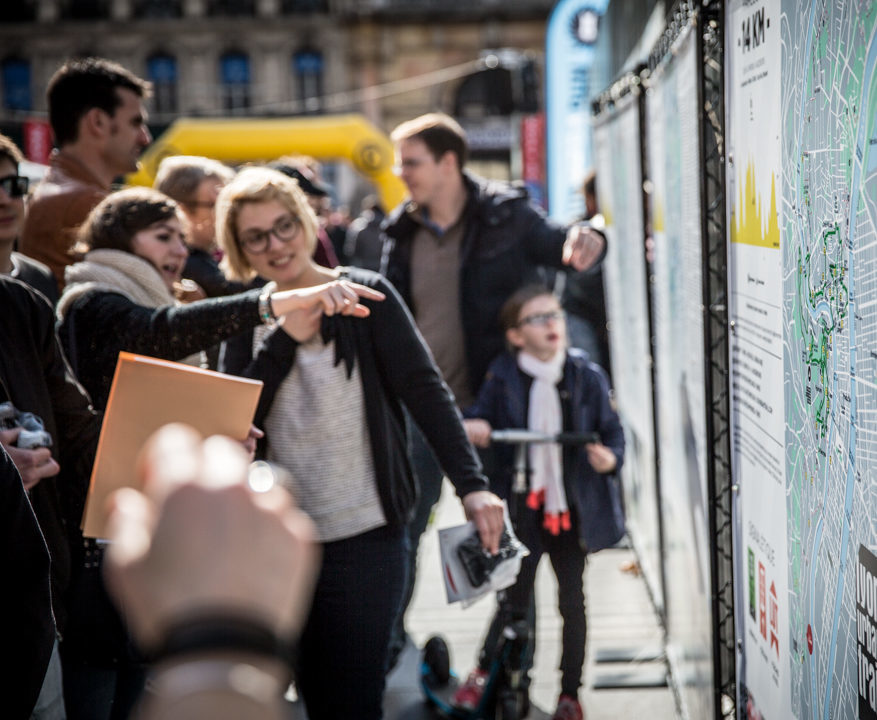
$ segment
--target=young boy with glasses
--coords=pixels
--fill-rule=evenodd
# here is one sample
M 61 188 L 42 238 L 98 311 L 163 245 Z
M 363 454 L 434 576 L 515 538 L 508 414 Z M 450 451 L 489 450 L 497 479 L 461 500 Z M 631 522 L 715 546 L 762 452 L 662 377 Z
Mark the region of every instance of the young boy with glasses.
M 587 554 L 615 544 L 625 532 L 620 490 L 614 476 L 623 462 L 624 438 L 620 420 L 611 405 L 605 372 L 578 349 L 568 349 L 564 314 L 557 299 L 544 287 L 531 284 L 512 294 L 499 315 L 510 350 L 493 360 L 475 403 L 464 412 L 467 435 L 476 447 L 488 447 L 493 429 L 523 428 L 546 433 L 597 433 L 600 441 L 579 445 L 531 444 L 528 451 L 528 492 L 525 506 L 516 512 L 516 534 L 531 552 L 523 561 L 516 583 L 499 595 L 499 616 L 506 622 L 525 619 L 531 604 L 537 567 L 543 554 L 549 555 L 558 583 L 558 603 L 563 622 L 560 696 L 553 720 L 582 720 L 583 713 L 578 697 L 585 657 L 586 623 L 583 574 Z M 491 658 L 488 638 L 477 667 L 454 695 L 454 704 L 465 709 L 477 708 L 484 690 Z M 514 449 L 509 444 L 496 447 L 496 469 L 491 478 L 491 489 L 503 499 L 511 498 L 514 469 Z

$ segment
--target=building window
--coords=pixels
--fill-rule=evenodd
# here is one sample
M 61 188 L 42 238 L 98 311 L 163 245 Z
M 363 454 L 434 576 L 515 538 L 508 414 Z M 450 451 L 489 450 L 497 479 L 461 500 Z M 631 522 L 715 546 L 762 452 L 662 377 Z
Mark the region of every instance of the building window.
M 17 2 L 8 2 L 0 3 L 0 23 L 11 22 L 31 22 L 35 20 L 36 14 L 36 3 L 32 0 L 20 0 Z
M 105 18 L 108 16 L 107 7 L 108 3 L 104 0 L 70 0 L 66 13 L 67 19 L 82 20 L 91 20 Z
M 509 116 L 514 110 L 512 90 L 512 80 L 510 71 L 504 68 L 493 68 L 484 70 L 469 76 L 463 81 L 457 91 L 454 106 L 454 116 L 458 118 L 477 119 L 496 116 Z
M 17 58 L 7 58 L 2 63 L 2 75 L 3 107 L 8 110 L 19 111 L 28 111 L 32 110 L 31 95 L 31 69 L 28 61 Z
M 328 3 L 324 0 L 282 0 L 282 14 L 324 13 L 328 12 Z
M 177 18 L 181 17 L 181 4 L 180 0 L 138 0 L 135 7 L 135 16 L 140 18 L 157 19 Z
M 315 50 L 302 50 L 294 54 L 292 64 L 297 86 L 297 97 L 303 104 L 305 112 L 320 112 L 323 108 L 323 84 L 324 62 L 322 54 Z
M 251 16 L 255 14 L 254 5 L 254 0 L 212 0 L 208 8 L 208 15 L 246 16 Z
M 177 61 L 173 56 L 163 53 L 157 53 L 147 58 L 147 77 L 153 84 L 153 106 L 156 114 L 173 113 L 177 112 L 177 96 L 178 76 Z
M 246 110 L 250 105 L 250 62 L 247 54 L 239 52 L 227 52 L 220 59 L 220 75 L 222 91 L 222 105 L 224 109 L 233 112 Z

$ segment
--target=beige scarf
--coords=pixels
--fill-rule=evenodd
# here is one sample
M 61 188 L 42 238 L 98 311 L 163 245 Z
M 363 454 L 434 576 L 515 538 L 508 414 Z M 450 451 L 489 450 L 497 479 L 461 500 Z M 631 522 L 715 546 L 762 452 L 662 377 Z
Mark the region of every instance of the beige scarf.
M 73 302 L 84 294 L 95 290 L 122 294 L 134 303 L 147 308 L 156 308 L 178 304 L 159 272 L 148 260 L 129 252 L 111 249 L 99 249 L 88 252 L 83 260 L 65 268 L 65 288 L 56 309 L 59 319 L 63 319 Z M 198 352 L 182 360 L 186 364 L 202 366 L 203 353 Z

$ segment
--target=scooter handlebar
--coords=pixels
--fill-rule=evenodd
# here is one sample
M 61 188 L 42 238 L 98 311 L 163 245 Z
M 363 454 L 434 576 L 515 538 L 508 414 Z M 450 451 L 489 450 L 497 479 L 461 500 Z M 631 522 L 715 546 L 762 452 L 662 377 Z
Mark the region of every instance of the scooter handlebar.
M 600 442 L 600 435 L 595 432 L 571 432 L 549 433 L 524 429 L 504 429 L 502 430 L 493 430 L 490 435 L 491 441 L 496 443 L 517 444 L 551 443 L 568 444 L 576 445 Z

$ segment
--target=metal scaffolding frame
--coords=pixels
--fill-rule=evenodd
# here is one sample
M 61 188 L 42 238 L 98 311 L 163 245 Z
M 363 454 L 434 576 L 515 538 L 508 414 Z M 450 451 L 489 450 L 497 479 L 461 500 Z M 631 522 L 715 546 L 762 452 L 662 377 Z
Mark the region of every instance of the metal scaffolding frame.
M 714 682 L 714 718 L 733 718 L 737 716 L 735 619 L 734 612 L 732 489 L 730 430 L 730 387 L 725 176 L 724 0 L 679 0 L 668 15 L 666 30 L 650 54 L 649 69 L 653 70 L 671 50 L 674 42 L 684 27 L 694 22 L 697 28 L 698 82 L 700 117 L 698 143 L 703 166 L 701 181 L 701 228 L 702 234 L 705 373 L 707 465 L 707 487 L 709 498 L 710 569 Z
M 732 487 L 730 431 L 730 389 L 725 176 L 724 41 L 724 2 L 720 0 L 701 0 L 698 9 L 698 54 L 700 62 L 700 108 L 699 141 L 704 170 L 701 183 L 703 252 L 704 336 L 706 358 L 707 438 L 709 446 L 707 483 L 710 499 L 709 527 L 711 538 L 711 585 L 716 718 L 734 718 L 736 714 L 736 648 L 734 613 Z

